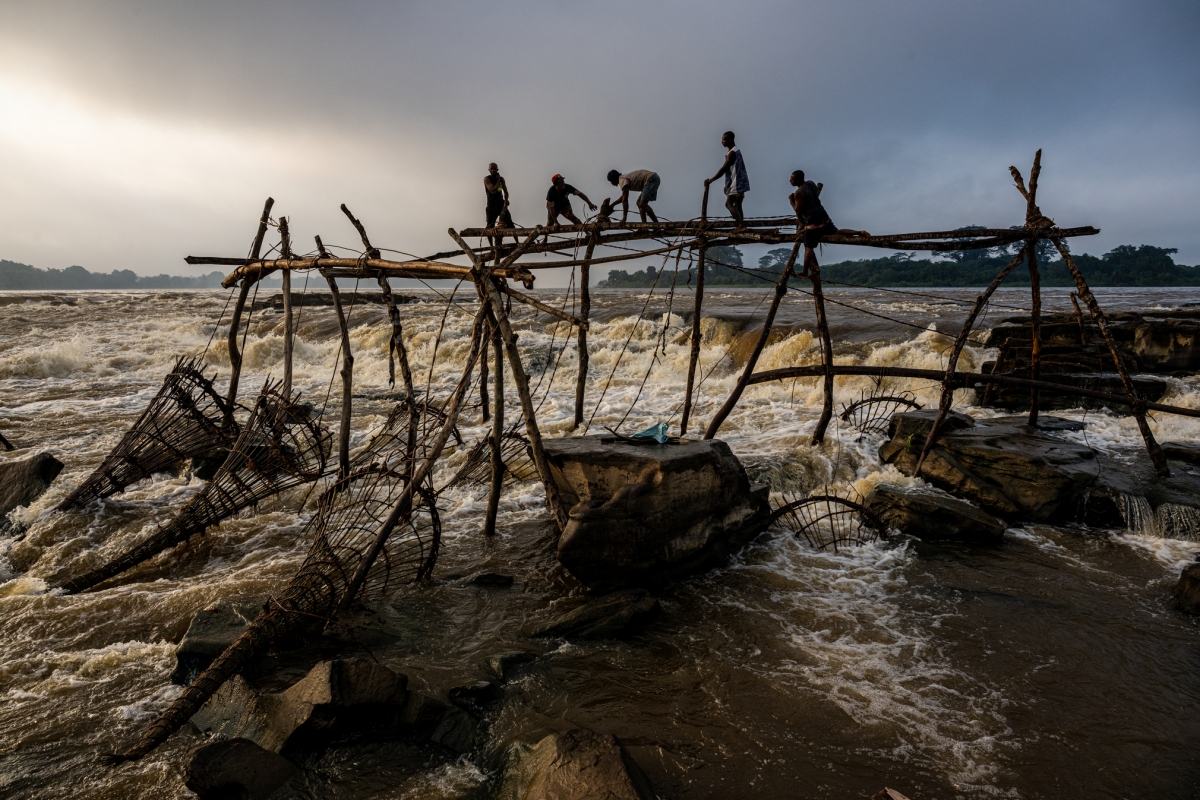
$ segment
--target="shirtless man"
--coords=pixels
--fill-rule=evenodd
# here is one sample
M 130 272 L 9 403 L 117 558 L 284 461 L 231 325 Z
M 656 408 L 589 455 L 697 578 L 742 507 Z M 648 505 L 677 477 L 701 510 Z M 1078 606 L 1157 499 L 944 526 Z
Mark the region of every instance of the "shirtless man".
M 566 183 L 561 174 L 555 174 L 552 178 L 552 184 L 546 196 L 546 205 L 548 216 L 548 228 L 553 229 L 558 228 L 558 216 L 563 216 L 577 225 L 583 224 L 573 213 L 570 202 L 570 195 L 580 196 L 593 212 L 597 207 L 584 194 L 571 185 Z
M 509 194 L 505 180 L 499 173 L 497 164 L 493 162 L 488 165 L 488 174 L 483 179 L 487 202 L 486 210 L 487 220 L 487 228 L 494 228 L 498 220 L 501 227 L 515 228 L 509 209 Z M 500 236 L 498 242 L 489 237 L 489 241 L 494 245 L 502 244 L 504 236 Z M 518 238 L 514 235 L 514 243 L 518 242 Z
M 803 170 L 795 170 L 790 177 L 790 184 L 798 188 L 789 196 L 789 201 L 798 218 L 798 227 L 802 231 L 805 248 L 803 266 L 798 278 L 808 278 L 811 266 L 816 265 L 815 249 L 824 236 L 836 234 L 852 236 L 870 236 L 867 231 L 839 229 L 834 225 L 818 197 L 824 185 L 806 181 Z
M 704 181 L 705 188 L 720 177 L 725 176 L 724 191 L 726 198 L 726 207 L 730 212 L 736 224 L 735 233 L 746 230 L 742 208 L 744 194 L 750 190 L 748 176 L 741 151 L 736 145 L 734 132 L 728 131 L 722 135 L 721 142 L 727 149 L 723 167 L 712 177 Z
M 621 224 L 625 224 L 629 208 L 628 200 L 630 191 L 636 191 L 640 193 L 636 203 L 643 223 L 646 222 L 647 215 L 657 223 L 658 219 L 649 203 L 657 200 L 657 192 L 661 182 L 658 174 L 648 170 L 636 170 L 623 174 L 616 170 L 611 170 L 607 175 L 608 182 L 621 189 L 621 196 L 612 206 L 623 205 Z

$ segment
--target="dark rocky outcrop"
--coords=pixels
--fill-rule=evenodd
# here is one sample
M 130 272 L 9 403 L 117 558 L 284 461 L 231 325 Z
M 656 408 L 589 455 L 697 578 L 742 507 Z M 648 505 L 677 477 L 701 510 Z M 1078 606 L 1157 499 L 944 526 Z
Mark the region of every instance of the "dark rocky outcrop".
M 593 589 L 604 591 L 634 585 L 651 585 L 716 564 L 765 529 L 770 517 L 766 485 L 751 485 L 741 464 L 722 441 L 712 440 L 664 444 L 634 444 L 611 437 L 591 436 L 545 440 L 554 480 L 571 515 L 558 543 L 558 559 L 575 577 Z
M 246 739 L 236 738 L 209 743 L 193 751 L 186 769 L 185 786 L 203 800 L 266 800 L 290 778 L 298 772 L 297 768 L 285 758 Z
M 538 637 L 560 637 L 582 639 L 595 639 L 612 638 L 633 633 L 650 621 L 660 610 L 660 603 L 645 590 L 636 588 L 621 590 L 593 600 L 534 629 L 531 635 Z
M 516 746 L 509 751 L 504 771 L 493 797 L 497 800 L 653 800 L 656 796 L 648 778 L 615 736 L 581 729 L 548 735 L 534 746 Z
M 874 488 L 863 504 L 889 527 L 925 540 L 966 540 L 999 541 L 1006 528 L 1004 521 L 978 509 L 967 502 L 941 491 L 924 488 L 907 489 L 887 484 L 880 484 Z
M 507 681 L 512 674 L 519 666 L 533 662 L 538 657 L 533 653 L 519 651 L 494 655 L 485 660 L 484 668 L 494 678 L 502 683 Z
M 1192 563 L 1183 569 L 1174 591 L 1177 604 L 1180 609 L 1191 614 L 1200 614 L 1200 563 Z
M 1026 417 L 1004 417 L 978 421 L 953 411 L 922 469 L 922 477 L 934 485 L 971 502 L 987 512 L 1005 519 L 1044 522 L 1068 522 L 1076 518 L 1081 501 L 1098 482 L 1097 458 L 1091 449 L 1053 434 L 1057 431 L 1082 428 L 1078 423 L 1044 416 L 1036 429 L 1029 426 Z M 888 441 L 879 450 L 882 461 L 895 465 L 903 474 L 912 475 L 937 410 L 898 413 L 892 420 Z
M 28 506 L 43 494 L 60 473 L 64 465 L 48 452 L 44 452 L 29 458 L 21 460 L 0 459 L 0 529 L 5 525 L 3 518 L 16 508 Z
M 193 618 L 186 633 L 176 648 L 176 665 L 171 675 L 172 682 L 181 685 L 187 685 L 232 643 L 236 640 L 262 609 L 264 600 L 260 598 L 235 598 L 221 601 L 198 611 Z

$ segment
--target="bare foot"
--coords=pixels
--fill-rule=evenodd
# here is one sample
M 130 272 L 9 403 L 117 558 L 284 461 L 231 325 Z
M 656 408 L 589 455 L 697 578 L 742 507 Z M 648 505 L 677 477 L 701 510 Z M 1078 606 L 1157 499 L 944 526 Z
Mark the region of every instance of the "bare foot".
M 743 225 L 736 228 L 731 231 L 731 233 L 738 233 L 745 232 L 748 230 L 747 226 Z
M 871 235 L 870 233 L 864 230 L 860 230 L 862 231 L 859 231 L 859 235 L 863 237 L 870 237 Z
M 799 279 L 810 279 L 810 274 L 806 271 L 794 276 Z

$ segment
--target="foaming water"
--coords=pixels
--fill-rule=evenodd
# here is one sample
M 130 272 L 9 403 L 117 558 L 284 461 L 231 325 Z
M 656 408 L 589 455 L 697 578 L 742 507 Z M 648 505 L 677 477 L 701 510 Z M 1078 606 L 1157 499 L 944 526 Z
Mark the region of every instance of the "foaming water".
M 502 497 L 500 535 L 484 542 L 479 529 L 485 497 L 459 488 L 442 494 L 443 552 L 432 585 L 404 588 L 391 601 L 412 636 L 373 654 L 434 693 L 480 677 L 480 660 L 508 649 L 536 649 L 543 658 L 511 687 L 491 730 L 501 744 L 577 724 L 618 734 L 667 797 L 868 796 L 886 783 L 913 797 L 1058 797 L 1062 786 L 1087 786 L 1100 796 L 1180 796 L 1196 781 L 1190 754 L 1200 742 L 1200 726 L 1179 711 L 1200 702 L 1196 625 L 1171 608 L 1170 586 L 1199 546 L 1170 532 L 1196 530 L 1195 511 L 1163 507 L 1120 532 L 1072 531 L 1036 526 L 1013 530 L 994 548 L 893 541 L 835 553 L 815 552 L 781 530 L 763 535 L 724 567 L 668 587 L 661 619 L 634 641 L 571 644 L 528 640 L 525 629 L 578 601 L 579 587 L 557 566 L 543 496 L 535 483 L 523 483 Z M 303 529 L 317 494 L 303 487 L 274 498 L 92 593 L 62 597 L 47 586 L 111 557 L 166 522 L 203 484 L 185 474 L 159 474 L 79 515 L 50 512 L 105 456 L 153 396 L 177 355 L 204 355 L 222 390 L 230 367 L 220 315 L 227 296 L 218 292 L 110 292 L 0 295 L 0 426 L 21 449 L 5 459 L 51 450 L 67 467 L 44 497 L 9 517 L 17 533 L 0 539 L 0 726 L 0 794 L 7 796 L 186 797 L 179 766 L 198 738 L 185 730 L 145 761 L 115 770 L 97 769 L 94 756 L 127 743 L 180 691 L 168 683 L 174 647 L 195 611 L 223 597 L 261 597 L 282 587 L 304 557 Z M 690 295 L 595 290 L 586 417 L 591 432 L 635 430 L 663 420 L 677 430 L 690 350 Z M 879 440 L 833 425 L 824 446 L 808 445 L 821 403 L 818 379 L 751 386 L 720 432 L 752 474 L 779 493 L 804 494 L 827 484 L 864 495 L 879 483 L 914 484 L 878 459 Z M 898 320 L 885 320 L 830 303 L 836 363 L 942 369 L 974 290 L 919 290 L 938 297 L 833 288 L 828 298 Z M 310 765 L 295 797 L 455 797 L 487 778 L 479 765 L 390 742 L 340 746 Z M 734 385 L 759 331 L 766 293 L 719 289 L 708 292 L 692 436 L 702 430 Z M 564 323 L 513 309 L 542 427 L 548 435 L 570 435 L 574 411 L 575 337 Z M 438 398 L 458 380 L 469 347 L 469 307 L 449 309 L 431 291 L 407 291 L 424 300 L 401 308 L 417 388 Z M 347 290 L 355 358 L 354 447 L 360 446 L 399 396 L 387 383 L 387 317 L 382 307 L 357 303 Z M 298 309 L 294 384 L 333 427 L 339 414 L 337 325 L 329 308 Z M 809 297 L 788 294 L 759 368 L 821 363 Z M 259 310 L 249 318 L 242 399 L 282 368 L 282 318 Z M 1141 444 L 1135 423 L 1106 412 L 1068 411 L 1086 430 L 1064 435 L 1119 459 Z M 1109 310 L 1180 306 L 1200 292 L 1174 290 L 1098 290 Z M 516 589 L 483 593 L 447 578 L 483 569 L 514 573 Z M 1200 420 L 1160 417 L 1151 423 L 1160 439 L 1200 440 Z M 1200 408 L 1198 379 L 1172 377 L 1165 402 Z M 884 385 L 935 406 L 941 389 L 934 382 L 888 379 Z M 983 326 L 1026 307 L 1027 294 L 1000 292 Z M 851 403 L 874 385 L 865 377 L 838 379 L 835 404 Z M 471 406 L 461 426 L 468 445 L 488 430 Z M 977 370 L 993 353 L 969 343 L 959 369 Z M 1070 310 L 1066 290 L 1045 292 L 1046 311 Z M 972 390 L 959 390 L 955 407 L 982 417 Z M 465 448 L 447 456 L 439 481 L 461 465 Z

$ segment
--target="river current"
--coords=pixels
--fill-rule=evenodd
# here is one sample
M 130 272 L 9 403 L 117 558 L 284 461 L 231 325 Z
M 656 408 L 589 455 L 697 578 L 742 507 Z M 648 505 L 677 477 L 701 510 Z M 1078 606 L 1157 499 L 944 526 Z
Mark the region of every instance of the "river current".
M 543 656 L 510 686 L 490 729 L 497 746 L 580 725 L 620 737 L 665 798 L 867 797 L 885 785 L 920 798 L 1194 797 L 1200 791 L 1200 626 L 1174 609 L 1171 591 L 1180 569 L 1200 552 L 1200 544 L 1121 531 L 1033 526 L 1011 529 L 1000 546 L 934 545 L 903 538 L 830 552 L 817 552 L 782 528 L 766 532 L 721 568 L 675 583 L 662 593 L 663 614 L 644 632 L 626 641 L 582 643 L 528 639 L 523 632 L 582 594 L 554 559 L 553 533 L 539 485 L 526 481 L 505 493 L 495 540 L 480 536 L 486 491 L 451 490 L 442 496 L 443 546 L 431 583 L 401 588 L 389 601 L 408 637 L 373 654 L 433 693 L 479 678 L 485 657 L 516 648 Z M 288 491 L 92 593 L 63 597 L 46 586 L 109 558 L 154 530 L 204 485 L 185 475 L 160 474 L 83 513 L 50 513 L 104 458 L 152 398 L 178 354 L 204 355 L 222 391 L 229 373 L 224 292 L 0 293 L 0 429 L 19 449 L 0 458 L 22 458 L 47 449 L 67 465 L 49 492 L 11 519 L 24 532 L 0 537 L 0 797 L 187 798 L 182 765 L 200 737 L 186 728 L 141 762 L 107 769 L 95 757 L 127 746 L 182 689 L 169 683 L 177 643 L 195 612 L 225 597 L 262 597 L 283 588 L 309 544 L 298 537 L 315 504 L 307 488 Z M 594 290 L 587 413 L 592 432 L 637 430 L 664 420 L 677 432 L 687 366 L 691 291 L 663 286 L 654 291 Z M 878 482 L 912 483 L 877 458 L 879 442 L 834 424 L 823 447 L 807 444 L 820 407 L 820 385 L 814 380 L 750 387 L 720 433 L 753 476 L 780 492 L 801 495 L 828 483 L 865 494 Z M 942 369 L 953 336 L 975 297 L 975 290 L 827 290 L 837 362 Z M 338 745 L 312 764 L 289 798 L 456 798 L 485 781 L 487 765 L 397 743 Z M 734 385 L 754 330 L 769 301 L 769 291 L 708 289 L 699 395 L 692 434 L 703 427 Z M 462 373 L 474 297 L 463 289 L 445 316 L 447 288 L 396 290 L 421 301 L 400 306 L 418 385 L 442 397 Z M 575 337 L 549 316 L 517 306 L 514 316 L 545 435 L 570 436 L 576 368 Z M 353 303 L 353 286 L 345 286 L 355 355 L 354 446 L 361 445 L 399 397 L 387 381 L 388 322 L 382 306 Z M 341 388 L 333 373 L 339 344 L 331 308 L 299 308 L 294 384 L 336 430 Z M 759 369 L 820 362 L 810 297 L 789 293 Z M 250 318 L 241 400 L 248 401 L 269 374 L 281 375 L 281 316 L 262 308 Z M 1074 438 L 1119 457 L 1140 446 L 1134 421 L 1104 412 L 1054 412 L 1087 423 Z M 1180 308 L 1200 304 L 1200 289 L 1108 289 L 1095 292 L 1108 311 Z M 1200 442 L 1200 420 L 1161 416 L 1152 422 L 1157 438 Z M 1028 293 L 1001 290 L 979 327 L 1028 311 Z M 481 569 L 513 574 L 514 588 L 482 591 L 452 579 Z M 1173 377 L 1163 402 L 1200 408 L 1200 379 Z M 894 381 L 928 407 L 936 405 L 940 387 L 928 381 Z M 850 403 L 871 387 L 869 378 L 838 379 L 837 404 Z M 469 443 L 486 431 L 477 406 L 466 409 L 461 430 Z M 977 371 L 990 353 L 968 345 L 959 368 Z M 1070 311 L 1067 290 L 1047 290 L 1046 311 Z M 984 417 L 971 390 L 961 390 L 955 408 Z M 465 448 L 447 458 L 442 480 L 461 462 Z M 562 292 L 537 293 L 557 306 Z

